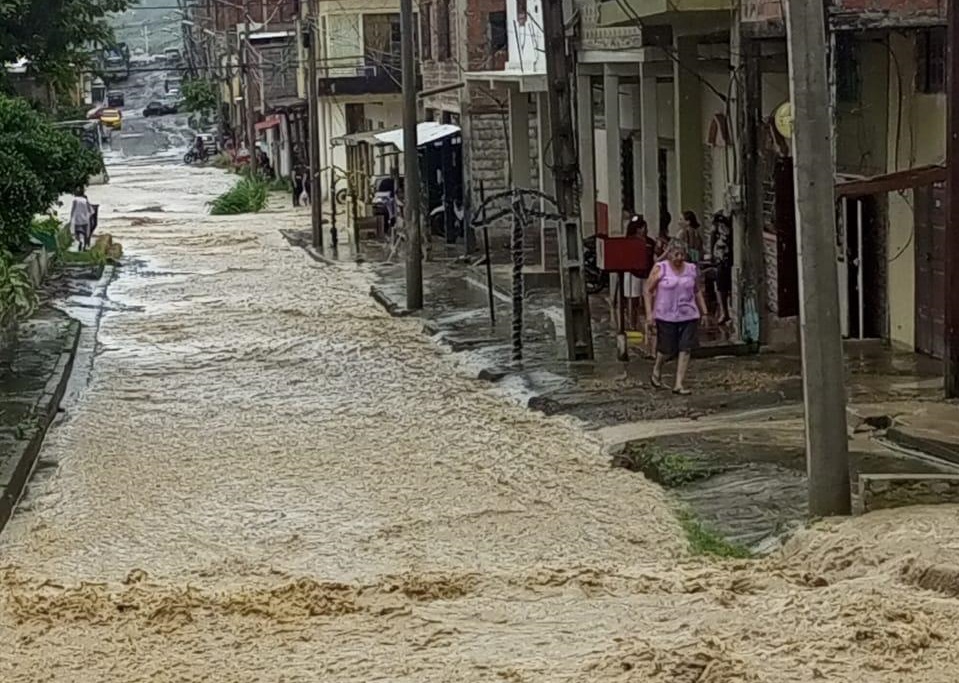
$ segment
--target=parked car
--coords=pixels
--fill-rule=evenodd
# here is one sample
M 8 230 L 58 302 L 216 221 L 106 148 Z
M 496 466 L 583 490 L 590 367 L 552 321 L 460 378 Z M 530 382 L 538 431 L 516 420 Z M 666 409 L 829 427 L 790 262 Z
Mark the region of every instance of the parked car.
M 118 109 L 109 108 L 101 110 L 99 119 L 102 125 L 113 130 L 120 130 L 122 127 L 122 112 Z
M 150 101 L 143 111 L 143 117 L 160 116 L 177 113 L 177 107 L 171 104 L 159 101 Z
M 110 107 L 123 107 L 125 104 L 125 97 L 123 91 L 109 91 L 107 94 L 107 105 Z

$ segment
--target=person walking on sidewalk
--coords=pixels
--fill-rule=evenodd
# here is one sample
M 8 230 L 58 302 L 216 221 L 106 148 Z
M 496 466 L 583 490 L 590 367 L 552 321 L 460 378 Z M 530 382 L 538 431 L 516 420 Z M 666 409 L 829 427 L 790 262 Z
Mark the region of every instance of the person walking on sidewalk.
M 656 388 L 663 388 L 662 371 L 665 362 L 678 357 L 677 368 L 673 392 L 685 396 L 691 393 L 684 385 L 692 351 L 698 344 L 698 328 L 700 319 L 707 314 L 704 293 L 696 264 L 687 262 L 687 245 L 680 240 L 673 239 L 668 246 L 665 259 L 656 264 L 647 282 L 644 300 L 645 304 L 648 334 L 655 323 L 656 343 L 656 358 L 651 377 L 651 384 Z
M 624 293 L 627 315 L 627 330 L 642 330 L 640 324 L 641 310 L 645 287 L 645 279 L 644 274 L 638 271 L 623 273 L 624 283 Z M 644 216 L 637 214 L 633 214 L 626 226 L 626 238 L 643 239 L 646 243 L 648 252 L 652 254 L 655 248 L 655 244 L 652 239 L 648 237 L 648 226 Z
M 76 190 L 71 208 L 70 219 L 70 223 L 74 236 L 78 243 L 80 252 L 86 250 L 89 246 L 91 231 L 91 220 L 93 216 L 93 208 L 86 197 L 83 188 Z

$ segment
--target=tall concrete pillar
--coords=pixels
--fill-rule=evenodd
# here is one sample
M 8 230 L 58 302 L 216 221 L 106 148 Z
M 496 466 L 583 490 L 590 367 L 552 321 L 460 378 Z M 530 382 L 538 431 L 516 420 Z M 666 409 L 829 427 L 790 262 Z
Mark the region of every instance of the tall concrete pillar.
M 689 209 L 701 215 L 703 210 L 704 184 L 704 139 L 702 127 L 702 86 L 698 76 L 698 46 L 696 36 L 681 36 L 676 38 L 674 46 L 678 62 L 674 64 L 674 85 L 676 157 L 679 195 L 675 213 Z
M 657 86 L 656 76 L 650 68 L 644 65 L 641 69 L 641 154 L 643 171 L 642 176 L 642 203 L 644 215 L 647 221 L 651 235 L 658 234 L 660 217 L 659 194 L 659 167 L 658 163 L 659 143 Z
M 641 134 L 639 130 L 635 130 L 630 138 L 632 150 L 633 193 L 634 203 L 632 208 L 635 212 L 644 214 L 643 177 L 643 152 Z M 640 118 L 640 130 L 643 124 L 642 117 L 642 92 L 641 83 L 631 92 L 631 106 L 635 118 Z
M 582 232 L 585 237 L 596 233 L 595 206 L 596 193 L 595 176 L 595 155 L 592 90 L 592 77 L 580 74 L 577 78 L 577 126 L 581 187 L 581 212 Z
M 622 157 L 621 148 L 622 144 L 620 118 L 619 77 L 607 71 L 604 75 L 604 100 L 606 135 L 606 168 L 608 183 L 608 214 L 609 236 L 623 235 L 622 211 L 622 175 L 621 171 Z

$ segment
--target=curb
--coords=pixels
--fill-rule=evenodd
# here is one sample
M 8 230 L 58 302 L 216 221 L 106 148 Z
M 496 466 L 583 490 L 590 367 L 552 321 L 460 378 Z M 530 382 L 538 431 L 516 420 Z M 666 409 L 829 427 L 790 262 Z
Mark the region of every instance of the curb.
M 394 301 L 374 284 L 370 289 L 370 296 L 385 309 L 387 313 L 394 317 L 408 317 L 412 312 Z
M 53 372 L 45 387 L 43 395 L 36 405 L 37 424 L 29 438 L 18 442 L 22 449 L 0 473 L 0 531 L 9 520 L 32 474 L 46 434 L 58 411 L 60 403 L 65 393 L 71 375 L 80 337 L 81 326 L 78 321 L 72 320 L 69 338 L 63 349 Z

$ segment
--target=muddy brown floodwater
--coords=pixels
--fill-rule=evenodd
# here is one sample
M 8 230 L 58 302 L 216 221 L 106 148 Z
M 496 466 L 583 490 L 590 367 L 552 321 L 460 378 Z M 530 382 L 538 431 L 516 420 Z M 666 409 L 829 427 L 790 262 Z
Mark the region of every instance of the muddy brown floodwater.
M 762 561 L 715 562 L 692 558 L 665 494 L 636 474 L 610 469 L 596 442 L 573 422 L 528 412 L 462 372 L 452 357 L 430 344 L 414 321 L 390 319 L 369 300 L 367 274 L 362 269 L 323 267 L 285 244 L 277 229 L 304 226 L 308 214 L 281 210 L 229 219 L 205 216 L 203 203 L 230 182 L 218 172 L 143 165 L 116 168 L 111 185 L 90 190 L 105 209 L 103 227 L 124 242 L 128 261 L 111 286 L 91 379 L 44 446 L 43 460 L 58 463 L 55 473 L 36 485 L 0 540 L 0 680 L 85 682 L 410 681 L 661 681 L 665 682 L 800 681 L 954 682 L 959 661 L 955 565 L 959 556 L 959 513 L 954 507 L 893 512 L 821 527 L 794 540 L 782 555 Z

